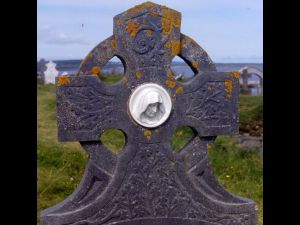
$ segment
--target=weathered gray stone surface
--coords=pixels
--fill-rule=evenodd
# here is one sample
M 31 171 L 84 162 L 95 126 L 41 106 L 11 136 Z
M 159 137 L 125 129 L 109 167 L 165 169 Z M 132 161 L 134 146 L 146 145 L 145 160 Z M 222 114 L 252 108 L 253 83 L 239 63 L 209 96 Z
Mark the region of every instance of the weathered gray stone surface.
M 114 34 L 94 48 L 83 61 L 76 77 L 64 76 L 57 78 L 58 137 L 60 141 L 79 141 L 90 157 L 83 179 L 76 191 L 61 203 L 43 211 L 41 217 L 41 225 L 91 225 L 109 224 L 136 225 L 201 225 L 220 224 L 253 225 L 257 223 L 255 203 L 251 200 L 233 195 L 222 188 L 212 173 L 207 154 L 207 148 L 214 140 L 217 135 L 227 135 L 238 132 L 238 101 L 239 79 L 236 73 L 217 73 L 215 66 L 205 51 L 193 40 L 180 32 L 181 13 L 162 6 L 147 2 L 114 17 Z M 128 109 L 128 103 L 131 93 L 140 85 L 146 83 L 155 83 L 164 88 L 172 98 L 172 111 L 167 120 L 159 126 L 151 129 L 141 126 L 132 119 Z M 101 72 L 101 68 L 114 56 L 119 57 L 124 64 L 125 72 L 123 80 L 113 85 L 106 85 L 97 77 Z M 116 155 L 107 149 L 99 140 L 100 135 L 108 128 L 116 128 L 122 130 L 126 137 L 126 145 L 120 154 Z M 172 151 L 170 140 L 176 129 L 182 125 L 191 127 L 199 134 L 178 153 Z M 196 73 L 195 77 L 187 83 L 181 83 L 175 80 L 170 68 L 171 61 L 177 55 L 184 59 Z
M 263 138 L 262 136 L 256 137 L 247 135 L 243 134 L 245 135 L 237 135 L 232 137 L 241 145 L 241 146 L 246 148 L 250 150 L 258 150 L 262 149 L 263 143 Z

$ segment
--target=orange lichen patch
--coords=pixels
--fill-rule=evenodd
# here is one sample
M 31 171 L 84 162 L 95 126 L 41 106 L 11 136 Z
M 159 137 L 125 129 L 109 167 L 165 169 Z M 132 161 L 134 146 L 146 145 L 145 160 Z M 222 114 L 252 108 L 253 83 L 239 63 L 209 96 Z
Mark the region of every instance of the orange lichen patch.
M 176 89 L 176 94 L 180 94 L 183 93 L 183 86 L 182 88 L 181 86 Z
M 162 26 L 164 34 L 169 34 L 172 30 L 173 25 L 174 27 L 179 28 L 181 23 L 181 17 L 179 13 L 173 10 L 169 9 L 165 7 L 162 7 L 161 11 L 162 13 Z
M 130 14 L 138 12 L 140 12 L 143 8 L 142 3 L 141 5 L 137 5 L 132 8 L 127 10 L 127 13 Z
M 179 28 L 181 23 L 181 18 L 180 14 L 174 11 L 172 14 L 172 19 L 173 25 L 177 28 Z
M 240 74 L 242 74 L 238 71 L 232 71 L 230 72 L 232 76 L 236 79 L 239 79 L 240 78 Z
M 180 50 L 180 41 L 178 40 L 173 40 L 172 43 L 172 55 L 175 56 L 178 54 L 179 54 Z
M 121 19 L 117 19 L 116 21 L 116 25 L 120 26 L 122 24 L 122 20 Z
M 171 10 L 168 8 L 164 6 L 161 7 L 162 16 L 166 18 L 171 19 Z
M 58 79 L 58 86 L 60 86 L 65 85 L 70 83 L 70 81 L 67 75 L 63 76 L 60 76 Z
M 168 71 L 167 73 L 167 77 L 171 79 L 175 78 L 174 77 L 173 73 L 171 72 L 173 71 Z
M 140 79 L 142 77 L 142 73 L 139 71 L 137 71 L 136 74 L 135 74 L 138 79 Z
M 137 5 L 132 8 L 128 10 L 127 11 L 128 14 L 136 13 L 141 11 L 146 7 L 150 8 L 154 6 L 155 6 L 155 4 L 151 2 L 146 2 L 139 5 Z
M 168 43 L 167 41 L 165 45 L 166 47 L 167 48 L 171 48 L 171 44 L 168 40 Z
M 101 72 L 101 68 L 98 66 L 96 66 L 91 69 L 91 74 L 94 74 L 99 76 Z
M 166 18 L 162 18 L 162 30 L 164 35 L 169 35 L 171 33 L 172 29 L 172 24 L 171 20 Z
M 199 62 L 197 61 L 193 61 L 192 64 L 193 67 L 197 69 L 199 66 Z
M 127 25 L 126 30 L 131 36 L 135 37 L 141 26 L 137 21 L 138 20 L 130 20 Z
M 166 83 L 167 86 L 171 88 L 174 88 L 176 86 L 176 82 L 175 82 L 171 80 L 167 80 Z
M 144 135 L 149 141 L 151 138 L 151 136 L 152 134 L 150 130 L 146 130 L 144 131 Z
M 148 37 L 152 36 L 153 32 L 152 30 L 146 30 L 146 34 Z
M 116 49 L 116 40 L 114 38 L 111 42 L 111 47 L 114 49 Z
M 151 7 L 155 6 L 155 4 L 149 1 L 147 2 L 140 4 L 144 6 L 142 7 L 147 7 L 151 8 Z
M 226 93 L 227 91 L 227 97 L 231 97 L 232 92 L 233 88 L 233 84 L 232 80 L 226 80 L 224 81 L 225 89 Z

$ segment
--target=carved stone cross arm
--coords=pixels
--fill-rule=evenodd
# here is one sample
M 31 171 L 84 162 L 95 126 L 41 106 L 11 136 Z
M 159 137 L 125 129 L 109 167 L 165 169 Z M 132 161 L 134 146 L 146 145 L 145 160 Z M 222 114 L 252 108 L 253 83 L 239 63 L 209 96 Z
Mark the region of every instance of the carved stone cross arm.
M 87 75 L 83 76 L 79 76 L 59 77 L 57 83 L 57 108 L 58 130 L 58 137 L 60 141 L 98 141 L 101 133 L 105 130 L 111 128 L 119 128 L 122 116 L 127 113 L 121 110 L 126 107 L 122 107 L 122 104 L 126 105 L 126 101 L 122 101 L 121 98 L 126 98 L 130 92 L 126 89 L 120 89 L 118 86 L 110 87 L 101 82 L 98 77 L 91 75 Z
M 190 82 L 182 85 L 184 90 L 182 95 L 178 95 L 177 101 L 182 103 L 181 105 L 177 105 L 177 110 L 182 112 L 182 119 L 179 125 L 186 125 L 195 129 L 199 136 L 205 137 L 206 136 L 228 135 L 238 133 L 238 105 L 239 83 L 239 77 L 237 73 L 214 72 L 203 72 L 202 74 L 198 75 Z

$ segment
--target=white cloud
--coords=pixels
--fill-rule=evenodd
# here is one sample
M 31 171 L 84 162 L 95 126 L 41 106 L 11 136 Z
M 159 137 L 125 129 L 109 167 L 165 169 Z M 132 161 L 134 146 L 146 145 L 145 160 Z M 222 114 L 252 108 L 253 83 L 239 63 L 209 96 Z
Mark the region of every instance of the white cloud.
M 230 56 L 235 57 L 244 57 L 252 55 L 257 56 L 262 56 L 262 13 L 263 4 L 262 0 L 158 0 L 153 0 L 152 2 L 170 7 L 182 13 L 182 22 L 181 31 L 191 37 L 201 45 L 213 58 Z M 82 57 L 88 52 L 97 44 L 108 37 L 113 33 L 113 16 L 123 12 L 130 8 L 147 0 L 73 0 L 38 0 L 38 53 L 43 56 L 60 57 L 72 57 L 66 55 L 71 53 L 73 57 Z
M 82 37 L 77 35 L 73 35 L 67 34 L 64 32 L 56 32 L 50 28 L 52 27 L 50 26 L 45 26 L 43 27 L 38 29 L 38 41 L 42 42 L 42 43 L 58 45 L 75 45 L 73 44 L 81 45 L 88 45 L 91 43 L 87 41 Z

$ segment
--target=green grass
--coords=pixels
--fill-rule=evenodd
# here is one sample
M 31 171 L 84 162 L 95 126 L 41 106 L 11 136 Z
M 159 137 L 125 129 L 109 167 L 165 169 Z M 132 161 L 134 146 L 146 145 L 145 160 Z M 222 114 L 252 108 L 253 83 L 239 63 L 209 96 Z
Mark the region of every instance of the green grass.
M 37 151 L 38 167 L 37 180 L 38 190 L 37 194 L 38 212 L 38 224 L 40 210 L 50 207 L 61 201 L 73 192 L 79 183 L 82 177 L 88 157 L 86 153 L 81 147 L 79 143 L 71 142 L 57 142 L 56 110 L 55 89 L 53 85 L 37 85 L 38 92 L 37 101 L 37 126 L 38 132 Z M 214 146 L 209 151 L 212 167 L 221 185 L 228 190 L 235 194 L 250 198 L 257 202 L 258 206 L 259 220 L 259 224 L 262 225 L 262 160 L 257 153 L 247 151 L 232 141 L 231 137 L 221 136 L 216 139 Z M 262 98 L 251 96 L 241 96 L 240 109 L 240 122 L 244 124 L 256 122 L 262 120 Z M 109 148 L 116 153 L 120 151 L 125 142 L 123 134 L 119 130 L 109 129 L 101 137 L 101 141 Z M 192 128 L 184 127 L 176 131 L 172 138 L 172 146 L 175 151 L 179 151 L 194 135 Z M 109 82 L 113 82 L 115 78 L 108 78 Z
M 107 75 L 108 74 L 104 75 L 101 75 L 100 77 L 101 81 L 107 84 L 113 84 L 119 82 L 123 77 L 123 75 L 117 74 L 111 74 Z
M 171 146 L 175 152 L 177 152 L 184 147 L 185 144 L 195 136 L 194 132 L 190 127 L 184 126 L 186 127 L 181 127 L 176 130 L 172 137 L 171 142 Z
M 250 133 L 251 135 L 258 136 L 262 133 L 263 123 L 263 100 L 262 96 L 253 96 L 241 95 L 240 98 L 240 131 Z

